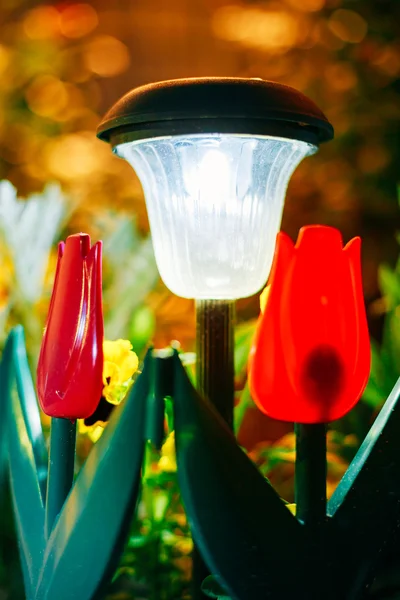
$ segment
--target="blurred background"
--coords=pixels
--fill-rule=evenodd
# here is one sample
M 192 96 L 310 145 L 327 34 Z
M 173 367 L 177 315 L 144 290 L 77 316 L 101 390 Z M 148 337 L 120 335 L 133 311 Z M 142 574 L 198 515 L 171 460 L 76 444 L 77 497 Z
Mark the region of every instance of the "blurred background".
M 137 85 L 164 79 L 197 76 L 259 77 L 289 84 L 311 96 L 335 126 L 336 138 L 300 165 L 289 186 L 282 227 L 293 239 L 302 225 L 320 222 L 340 228 L 345 242 L 355 235 L 361 235 L 365 297 L 372 340 L 373 366 L 371 379 L 362 403 L 342 423 L 336 424 L 330 434 L 330 492 L 333 488 L 400 372 L 400 281 L 397 267 L 399 222 L 398 183 L 400 116 L 400 3 L 396 0 L 258 0 L 127 0 L 51 3 L 22 0 L 2 0 L 0 8 L 0 179 L 11 182 L 0 186 L 0 343 L 13 323 L 24 323 L 33 373 L 35 368 L 54 275 L 57 241 L 80 230 L 104 241 L 104 296 L 106 336 L 110 339 L 129 338 L 141 358 L 151 340 L 160 348 L 177 339 L 192 364 L 195 331 L 193 302 L 174 297 L 159 280 L 155 266 L 142 190 L 130 166 L 112 155 L 109 147 L 95 138 L 96 127 L 106 110 L 123 94 Z M 246 385 L 246 362 L 259 306 L 258 296 L 238 302 L 236 369 L 237 407 L 236 422 L 240 442 L 288 500 L 292 494 L 293 436 L 286 426 L 271 422 L 254 409 Z
M 22 197 L 42 190 L 48 182 L 59 182 L 72 212 L 68 221 L 69 230 L 86 230 L 96 238 L 103 233 L 99 217 L 115 211 L 134 218 L 139 234 L 147 233 L 148 224 L 140 185 L 128 165 L 112 156 L 108 146 L 96 140 L 94 133 L 101 116 L 123 93 L 140 84 L 168 78 L 211 75 L 220 76 L 260 77 L 293 85 L 313 98 L 335 126 L 336 138 L 316 156 L 304 162 L 291 180 L 282 228 L 294 237 L 302 224 L 326 223 L 340 228 L 346 241 L 356 234 L 363 235 L 364 284 L 367 303 L 379 295 L 376 272 L 381 261 L 393 262 L 397 253 L 395 233 L 399 220 L 397 196 L 398 135 L 399 131 L 400 5 L 394 0 L 290 0 L 231 2 L 223 0 L 124 0 L 113 1 L 44 3 L 20 0 L 3 0 L 0 10 L 0 178 L 10 180 Z M 193 341 L 193 327 L 188 327 L 189 303 L 175 300 L 174 310 L 157 305 L 158 333 L 162 345 L 173 336 L 190 346 Z M 241 302 L 244 311 L 254 311 L 254 302 Z

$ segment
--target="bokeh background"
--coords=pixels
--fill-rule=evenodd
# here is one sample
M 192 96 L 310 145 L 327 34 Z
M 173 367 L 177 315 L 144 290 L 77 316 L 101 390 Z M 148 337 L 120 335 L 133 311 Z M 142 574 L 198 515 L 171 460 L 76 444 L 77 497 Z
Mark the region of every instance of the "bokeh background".
M 330 480 L 332 489 L 400 372 L 400 282 L 396 265 L 398 254 L 397 232 L 400 222 L 398 183 L 400 116 L 400 3 L 396 0 L 129 0 L 78 2 L 38 2 L 23 0 L 2 0 L 0 7 L 0 180 L 8 180 L 13 185 L 0 188 L 0 342 L 14 322 L 24 323 L 33 373 L 35 368 L 54 275 L 57 241 L 80 230 L 105 241 L 104 292 L 106 334 L 110 339 L 129 338 L 140 357 L 151 340 L 160 348 L 177 339 L 191 363 L 195 331 L 193 302 L 173 297 L 158 278 L 153 256 L 144 201 L 139 182 L 129 166 L 112 155 L 108 146 L 95 138 L 96 127 L 104 113 L 121 95 L 137 85 L 164 79 L 197 76 L 259 77 L 289 84 L 309 95 L 322 109 L 335 127 L 335 139 L 301 164 L 289 185 L 282 228 L 294 238 L 302 224 L 321 223 L 340 228 L 345 242 L 355 235 L 361 235 L 365 297 L 372 339 L 373 372 L 364 400 L 352 415 L 330 432 Z M 259 307 L 258 296 L 238 302 L 236 385 L 238 394 L 237 421 L 240 425 L 239 440 L 289 500 L 292 492 L 293 458 L 293 436 L 287 428 L 270 422 L 253 409 L 246 385 L 246 359 Z
M 3 0 L 0 10 L 0 178 L 11 180 L 22 197 L 42 190 L 49 181 L 59 182 L 75 210 L 69 227 L 85 229 L 96 236 L 99 230 L 94 222 L 101 211 L 118 210 L 135 217 L 140 232 L 147 232 L 147 219 L 140 186 L 128 166 L 111 155 L 108 147 L 95 139 L 95 130 L 101 116 L 123 93 L 140 84 L 169 78 L 207 75 L 257 77 L 279 81 L 301 89 L 316 101 L 334 125 L 337 137 L 316 156 L 303 163 L 290 184 L 282 228 L 294 237 L 302 224 L 324 223 L 340 227 L 346 241 L 355 234 L 363 235 L 364 282 L 367 302 L 378 295 L 376 272 L 380 262 L 393 260 L 397 252 L 395 233 L 399 220 L 397 197 L 397 172 L 399 145 L 400 4 L 393 0 L 283 0 L 234 3 L 218 0 L 134 0 L 46 3 L 18 0 Z
M 123 93 L 140 84 L 169 78 L 207 75 L 257 77 L 279 81 L 301 89 L 318 103 L 335 126 L 336 139 L 299 167 L 290 184 L 282 228 L 294 237 L 302 224 L 324 223 L 340 227 L 346 241 L 355 234 L 362 234 L 365 291 L 367 302 L 379 295 L 376 274 L 379 263 L 393 260 L 397 252 L 395 233 L 399 220 L 397 197 L 397 172 L 399 145 L 400 4 L 393 0 L 282 0 L 233 3 L 222 0 L 134 0 L 46 3 L 18 0 L 3 0 L 0 10 L 0 178 L 12 181 L 21 197 L 42 190 L 49 181 L 59 182 L 74 208 L 70 229 L 84 229 L 96 236 L 99 212 L 117 209 L 135 217 L 140 232 L 147 231 L 147 218 L 140 186 L 128 166 L 111 155 L 107 146 L 96 140 L 94 133 L 100 117 Z M 190 344 L 193 330 L 184 333 Z M 165 315 L 160 316 L 164 326 L 170 322 Z M 178 312 L 189 310 L 181 301 Z

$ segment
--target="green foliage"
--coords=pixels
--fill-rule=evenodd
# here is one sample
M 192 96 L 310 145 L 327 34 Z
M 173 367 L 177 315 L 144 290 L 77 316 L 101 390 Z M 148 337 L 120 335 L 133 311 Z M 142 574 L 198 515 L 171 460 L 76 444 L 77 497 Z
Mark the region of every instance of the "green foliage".
M 148 600 L 169 600 L 189 598 L 189 588 L 191 573 L 191 557 L 192 543 L 186 518 L 182 507 L 176 471 L 166 472 L 159 467 L 160 453 L 149 444 L 146 451 L 144 471 L 142 481 L 142 492 L 139 507 L 131 528 L 130 536 L 107 599 L 120 598 L 122 593 L 135 590 L 140 591 L 139 597 Z
M 155 316 L 152 310 L 144 304 L 143 304 L 134 310 L 130 321 L 128 336 L 132 344 L 133 350 L 138 356 L 142 355 L 149 342 L 152 338 L 155 331 Z
M 248 358 L 256 327 L 257 319 L 250 319 L 252 320 L 245 321 L 237 325 L 235 329 L 235 374 L 236 378 L 245 376 Z
M 254 406 L 247 381 L 247 364 L 252 342 L 254 337 L 257 322 L 256 318 L 248 321 L 243 322 L 236 326 L 235 331 L 235 381 L 237 382 L 236 401 L 234 415 L 234 430 L 237 434 L 239 432 L 245 416 L 248 409 Z
M 400 270 L 398 264 L 394 270 L 386 265 L 380 266 L 378 274 L 379 282 L 383 297 L 381 302 L 385 312 L 381 345 L 371 339 L 371 355 L 372 361 L 370 378 L 362 399 L 374 409 L 379 409 L 389 394 L 400 374 Z
M 213 598 L 219 600 L 230 600 L 230 598 L 225 592 L 223 588 L 217 581 L 215 576 L 208 576 L 204 581 L 202 586 L 202 590 L 208 597 Z

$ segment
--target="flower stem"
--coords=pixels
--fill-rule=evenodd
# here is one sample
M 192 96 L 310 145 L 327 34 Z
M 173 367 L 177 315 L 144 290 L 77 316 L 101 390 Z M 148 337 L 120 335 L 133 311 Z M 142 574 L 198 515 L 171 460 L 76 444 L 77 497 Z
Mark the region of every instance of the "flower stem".
M 47 537 L 49 537 L 53 528 L 55 522 L 63 506 L 72 486 L 74 473 L 75 451 L 76 437 L 76 421 L 72 422 L 67 419 L 53 417 L 51 421 L 49 463 L 47 485 L 46 511 L 45 528 Z
M 326 480 L 327 472 L 326 449 L 326 424 L 307 424 L 295 423 L 296 445 L 295 495 L 296 517 L 306 525 L 312 527 L 317 527 L 325 522 L 326 516 Z

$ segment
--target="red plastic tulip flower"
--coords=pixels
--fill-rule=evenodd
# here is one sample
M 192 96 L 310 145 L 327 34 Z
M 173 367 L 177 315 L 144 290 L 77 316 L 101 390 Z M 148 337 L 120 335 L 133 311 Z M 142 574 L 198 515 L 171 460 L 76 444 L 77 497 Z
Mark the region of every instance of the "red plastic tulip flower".
M 360 257 L 361 238 L 354 238 L 344 248 L 339 230 L 325 226 L 309 226 L 301 229 L 296 247 L 286 234 L 279 233 L 264 310 L 260 316 L 249 364 L 249 380 L 252 397 L 261 411 L 278 420 L 303 423 L 324 423 L 340 418 L 356 404 L 366 385 L 370 370 L 370 345 L 363 296 Z
M 58 262 L 47 322 L 40 353 L 37 374 L 38 395 L 42 409 L 48 416 L 73 419 L 90 417 L 98 406 L 102 393 L 103 346 L 102 279 L 101 267 L 102 243 L 98 242 L 91 248 L 89 234 L 77 234 L 67 238 L 66 243 L 59 243 Z

